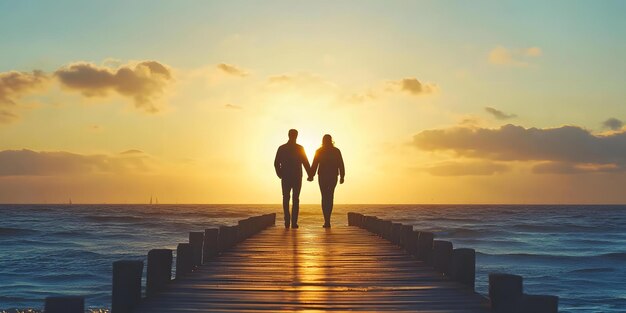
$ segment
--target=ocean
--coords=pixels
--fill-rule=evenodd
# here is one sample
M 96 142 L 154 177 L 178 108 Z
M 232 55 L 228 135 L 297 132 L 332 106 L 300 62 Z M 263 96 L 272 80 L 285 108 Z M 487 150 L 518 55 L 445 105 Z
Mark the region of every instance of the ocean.
M 557 205 L 337 205 L 333 213 L 333 223 L 346 224 L 346 213 L 352 211 L 413 225 L 415 229 L 435 232 L 436 239 L 451 240 L 455 247 L 469 247 L 477 250 L 476 291 L 487 294 L 487 274 L 493 272 L 503 272 L 523 275 L 526 293 L 559 295 L 561 312 L 626 312 L 626 206 Z M 277 205 L 75 205 L 0 205 L 0 312 L 33 309 L 37 313 L 43 306 L 43 298 L 54 295 L 84 295 L 90 311 L 105 311 L 110 305 L 112 261 L 124 259 L 145 259 L 148 250 L 155 248 L 176 248 L 177 243 L 187 241 L 189 231 L 201 231 L 206 228 L 233 223 L 248 216 L 271 212 L 278 212 L 277 222 L 282 220 L 282 209 Z M 302 205 L 299 227 L 322 227 L 322 217 L 319 205 Z

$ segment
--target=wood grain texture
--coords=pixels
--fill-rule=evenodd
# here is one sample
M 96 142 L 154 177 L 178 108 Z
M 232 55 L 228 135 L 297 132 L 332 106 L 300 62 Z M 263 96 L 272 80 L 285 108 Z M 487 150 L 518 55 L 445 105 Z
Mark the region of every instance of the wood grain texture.
M 301 229 L 285 229 L 281 227 L 271 227 L 248 239 L 191 273 L 172 282 L 165 291 L 143 301 L 134 311 L 147 313 L 172 312 L 284 312 L 300 311 L 313 312 L 324 311 L 341 312 L 345 311 L 374 312 L 386 311 L 407 312 L 489 312 L 488 300 L 459 283 L 446 280 L 430 267 L 406 254 L 403 250 L 364 230 L 356 227 L 342 226 L 326 229 L 301 225 Z

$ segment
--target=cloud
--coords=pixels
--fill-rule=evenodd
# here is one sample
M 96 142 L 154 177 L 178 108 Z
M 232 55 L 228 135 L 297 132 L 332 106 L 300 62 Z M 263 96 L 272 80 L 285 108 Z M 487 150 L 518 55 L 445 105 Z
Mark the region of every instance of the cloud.
M 292 75 L 282 74 L 281 75 L 277 75 L 271 76 L 268 78 L 268 82 L 272 84 L 276 84 L 289 83 L 294 81 L 295 79 L 296 78 Z
M 325 93 L 340 94 L 341 92 L 340 88 L 335 84 L 317 75 L 305 72 L 303 73 L 292 73 L 276 75 L 268 77 L 267 82 L 268 87 L 283 90 L 290 90 L 308 93 Z
M 217 64 L 217 68 L 227 74 L 240 77 L 244 77 L 248 76 L 248 72 L 241 68 L 237 67 L 237 66 L 224 63 Z
M 40 152 L 24 149 L 22 150 L 6 150 L 0 151 L 0 176 L 58 176 L 77 175 L 99 173 L 109 173 L 142 172 L 149 170 L 149 160 L 146 154 L 116 155 L 107 155 L 103 154 L 85 155 L 61 151 L 57 152 Z
M 225 104 L 227 105 L 223 106 L 227 109 L 236 110 L 242 110 L 243 108 L 241 106 L 229 104 Z
M 524 54 L 527 56 L 532 57 L 538 57 L 542 55 L 543 53 L 541 48 L 537 47 L 529 47 L 524 50 Z
M 15 114 L 8 110 L 4 110 L 0 109 L 0 124 L 8 124 L 13 122 L 19 119 L 19 116 Z
M 15 121 L 19 119 L 19 116 L 13 111 L 17 110 L 17 101 L 22 97 L 39 90 L 46 86 L 49 80 L 49 77 L 41 71 L 36 70 L 31 72 L 24 72 L 12 71 L 0 73 L 0 124 L 7 124 Z
M 472 115 L 468 116 L 463 116 L 459 119 L 458 124 L 467 127 L 476 127 L 483 123 L 483 120 L 480 118 L 476 116 L 470 116 Z
M 333 86 L 335 85 L 319 76 L 314 74 L 308 73 L 290 73 L 286 74 L 275 75 L 268 77 L 268 83 L 276 85 L 301 85 L 299 86 L 308 85 L 314 85 Z
M 282 101 L 281 97 L 287 94 L 294 94 L 303 97 L 302 102 L 317 105 L 324 103 L 340 106 L 349 105 L 358 105 L 378 100 L 382 90 L 376 90 L 376 87 L 361 88 L 357 89 L 337 84 L 320 76 L 313 73 L 303 72 L 287 73 L 277 75 L 269 76 L 266 81 L 265 88 L 273 94 L 279 97 L 278 101 Z M 378 85 L 387 87 L 388 82 L 384 82 Z
M 403 78 L 403 79 L 396 81 L 391 82 L 391 85 L 396 87 L 401 91 L 406 92 L 412 95 L 424 95 L 433 94 L 438 92 L 438 85 L 431 83 L 421 83 L 418 79 L 414 78 Z
M 563 168 L 568 166 L 589 171 L 618 171 L 626 169 L 626 132 L 620 132 L 607 135 L 594 135 L 587 130 L 576 126 L 564 126 L 556 128 L 526 128 L 509 124 L 495 129 L 486 128 L 456 127 L 443 129 L 425 130 L 413 136 L 413 145 L 417 148 L 428 151 L 451 152 L 457 156 L 475 159 L 510 162 L 516 161 L 535 162 L 551 162 L 555 164 L 540 166 L 535 172 L 557 171 L 557 163 Z
M 377 95 L 374 91 L 370 90 L 363 93 L 355 93 L 347 94 L 342 97 L 342 102 L 352 103 L 356 104 L 360 104 L 378 99 Z
M 321 99 L 320 104 L 322 101 L 340 105 L 349 104 L 353 104 L 357 105 L 375 101 L 384 100 L 386 96 L 397 93 L 406 93 L 413 96 L 430 95 L 439 92 L 439 87 L 435 84 L 421 82 L 415 78 L 407 78 L 396 80 L 379 81 L 367 86 L 355 89 L 337 84 L 315 74 L 304 72 L 297 73 L 288 73 L 270 76 L 267 78 L 266 85 L 267 89 L 277 93 L 286 93 L 291 92 L 300 94 L 305 96 L 309 99 Z
M 31 72 L 24 72 L 12 71 L 0 73 L 0 106 L 9 106 L 16 105 L 16 100 L 28 93 L 34 91 L 43 87 L 48 80 L 48 76 L 41 71 L 37 70 Z
M 510 170 L 510 166 L 498 162 L 482 161 L 470 161 L 464 162 L 446 161 L 421 169 L 424 171 L 434 176 L 487 176 L 505 172 Z
M 623 121 L 620 120 L 616 118 L 610 118 L 603 122 L 603 127 L 607 128 L 608 129 L 616 131 L 622 129 L 624 125 Z
M 85 97 L 100 97 L 105 96 L 114 91 L 123 96 L 129 97 L 134 100 L 135 107 L 149 113 L 155 113 L 159 111 L 156 102 L 164 92 L 166 86 L 172 79 L 171 70 L 166 66 L 156 61 L 143 61 L 138 63 L 122 65 L 116 68 L 99 66 L 91 63 L 77 63 L 71 64 L 56 71 L 54 75 L 64 87 L 81 92 Z
M 580 164 L 565 162 L 543 162 L 533 166 L 532 171 L 539 174 L 551 173 L 562 174 L 575 174 L 597 172 L 611 172 L 620 171 L 624 170 L 624 169 L 615 164 Z
M 531 64 L 527 61 L 531 58 L 536 58 L 542 55 L 542 50 L 538 47 L 532 47 L 521 49 L 509 49 L 502 46 L 497 46 L 490 51 L 488 55 L 488 60 L 491 64 L 503 66 L 508 66 L 525 67 Z
M 140 155 L 144 154 L 144 152 L 140 150 L 134 149 L 129 149 L 131 150 L 127 150 L 120 153 L 122 155 Z
M 517 117 L 517 115 L 513 114 L 507 114 L 502 111 L 499 110 L 492 107 L 485 107 L 485 111 L 494 116 L 496 119 L 503 120 L 511 119 Z

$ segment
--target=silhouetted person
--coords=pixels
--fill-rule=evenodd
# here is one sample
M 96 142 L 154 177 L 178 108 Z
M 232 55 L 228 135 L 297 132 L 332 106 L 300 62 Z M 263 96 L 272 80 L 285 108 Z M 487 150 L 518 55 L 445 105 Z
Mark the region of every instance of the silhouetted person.
M 299 197 L 302 185 L 302 165 L 309 174 L 310 172 L 310 166 L 304 148 L 296 142 L 298 134 L 297 130 L 292 129 L 288 131 L 289 141 L 279 147 L 275 158 L 274 165 L 276 173 L 281 180 L 285 227 L 289 228 L 291 223 L 292 228 L 299 228 L 297 223 L 299 210 Z M 290 193 L 293 189 L 293 204 L 291 217 L 289 210 Z
M 323 227 L 330 228 L 330 220 L 333 207 L 334 197 L 334 193 L 338 180 L 338 176 L 340 176 L 339 183 L 344 184 L 345 170 L 343 159 L 340 150 L 335 147 L 331 136 L 327 134 L 323 136 L 322 147 L 316 151 L 308 180 L 312 181 L 317 169 L 317 171 L 322 200 L 322 208 L 325 222 Z

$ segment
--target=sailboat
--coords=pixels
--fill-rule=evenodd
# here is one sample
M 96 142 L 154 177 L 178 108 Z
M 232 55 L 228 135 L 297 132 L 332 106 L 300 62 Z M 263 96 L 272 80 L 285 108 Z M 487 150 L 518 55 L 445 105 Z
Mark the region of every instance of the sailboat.
M 152 195 L 151 195 L 149 204 L 152 205 L 153 204 L 153 200 Z
M 159 204 L 158 197 L 158 195 L 155 200 L 155 204 Z
M 72 204 L 72 200 L 73 199 L 69 198 L 69 203 L 70 207 Z

